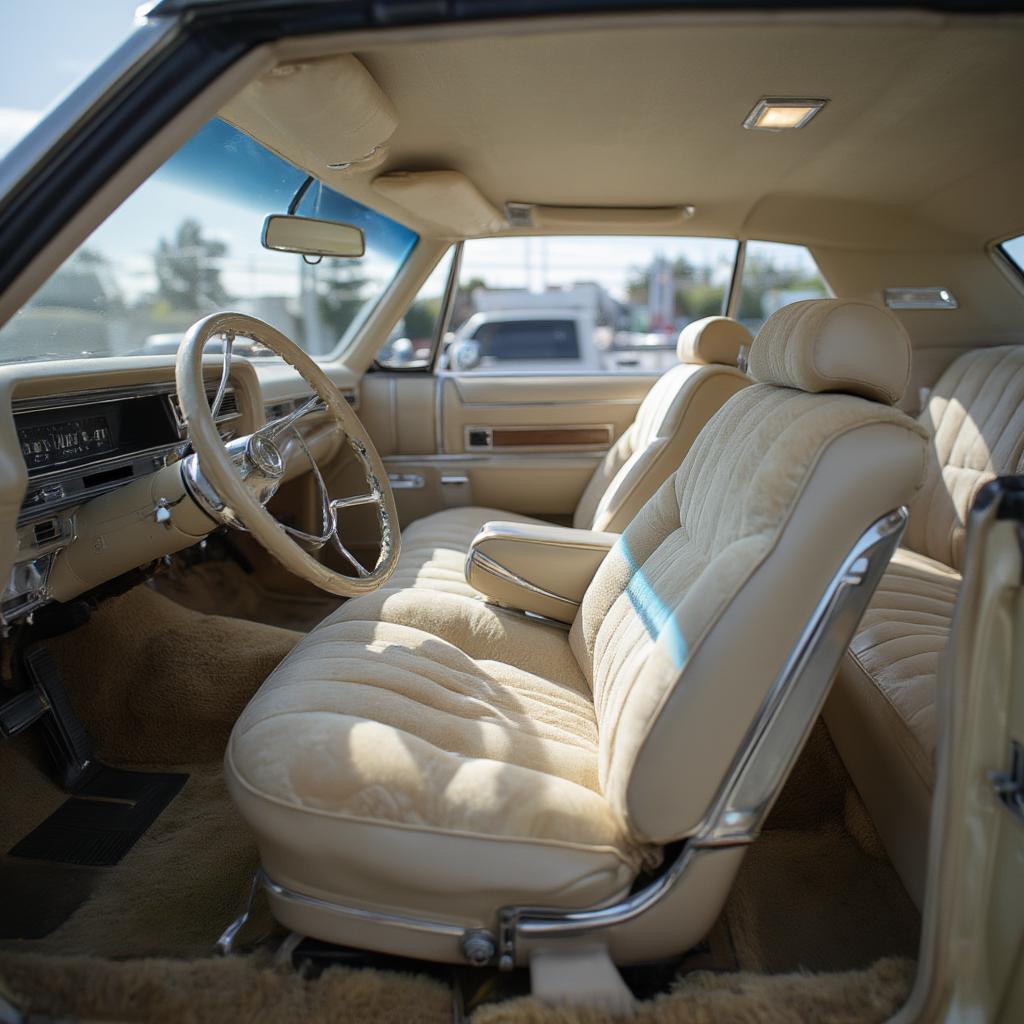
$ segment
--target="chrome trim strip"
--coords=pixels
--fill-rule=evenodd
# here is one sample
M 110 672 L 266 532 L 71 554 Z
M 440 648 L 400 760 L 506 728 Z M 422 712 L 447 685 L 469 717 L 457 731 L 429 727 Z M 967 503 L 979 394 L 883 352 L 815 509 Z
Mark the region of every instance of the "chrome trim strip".
M 58 467 L 42 473 L 30 474 L 28 482 L 28 491 L 33 490 L 38 482 L 52 482 L 101 471 L 107 468 L 116 468 L 121 464 L 131 463 L 135 460 L 166 455 L 176 450 L 181 442 L 170 443 L 128 453 L 121 453 L 93 460 L 82 461 L 73 466 Z
M 751 726 L 706 818 L 684 845 L 676 861 L 650 885 L 617 904 L 590 910 L 570 911 L 540 907 L 504 907 L 499 913 L 499 966 L 509 971 L 515 966 L 517 941 L 584 935 L 634 920 L 657 905 L 679 882 L 692 862 L 705 851 L 752 843 L 774 803 L 826 697 L 835 671 L 904 531 L 909 514 L 903 506 L 876 521 L 859 538 L 826 589 Z
M 278 898 L 326 912 L 351 918 L 356 921 L 403 928 L 410 930 L 429 934 L 461 939 L 465 931 L 463 927 L 438 921 L 408 917 L 403 915 L 368 910 L 340 904 L 294 891 L 274 881 L 261 866 L 258 873 L 260 881 L 268 893 Z
M 637 398 L 580 399 L 576 400 L 570 399 L 562 401 L 548 400 L 501 401 L 497 402 L 471 402 L 462 400 L 460 393 L 460 403 L 463 409 L 524 408 L 597 406 L 628 406 L 639 408 L 644 396 Z M 565 424 L 564 426 L 570 428 L 576 424 Z M 522 427 L 519 429 L 538 429 L 531 427 Z M 652 376 L 652 387 L 657 378 Z
M 503 451 L 481 450 L 475 452 L 411 455 L 394 454 L 382 456 L 382 461 L 386 463 L 423 464 L 454 462 L 465 462 L 486 463 L 496 460 L 519 460 L 528 459 L 531 463 L 537 460 L 584 460 L 598 462 L 603 456 L 603 452 L 571 451 L 561 452 L 539 451 L 535 452 Z
M 482 553 L 476 546 L 470 548 L 465 569 L 465 574 L 468 582 L 472 567 L 476 566 L 482 571 L 539 596 L 566 604 L 575 609 L 579 607 L 580 603 L 545 589 L 523 578 L 489 556 Z
M 503 525 L 500 531 L 488 529 L 488 523 L 481 529 L 473 539 L 474 551 L 476 545 L 489 540 L 510 540 L 520 544 L 532 544 L 550 547 L 554 549 L 567 548 L 609 552 L 614 545 L 593 541 L 567 539 L 563 541 L 531 536 L 530 529 L 537 529 L 528 525 L 524 528 L 519 528 L 519 524 L 508 523 Z M 562 527 L 568 532 L 589 533 L 584 530 L 574 531 L 568 527 Z
M 444 382 L 442 378 L 435 375 L 434 379 L 435 393 L 434 398 L 435 410 L 435 448 L 438 455 L 443 455 L 445 451 L 444 429 L 443 425 L 444 417 L 444 404 L 443 400 Z
M 116 386 L 108 388 L 84 390 L 29 398 L 15 398 L 12 402 L 12 411 L 16 414 L 69 406 L 99 404 L 163 394 L 169 395 L 175 392 L 175 386 L 172 380 L 164 383 L 134 386 Z

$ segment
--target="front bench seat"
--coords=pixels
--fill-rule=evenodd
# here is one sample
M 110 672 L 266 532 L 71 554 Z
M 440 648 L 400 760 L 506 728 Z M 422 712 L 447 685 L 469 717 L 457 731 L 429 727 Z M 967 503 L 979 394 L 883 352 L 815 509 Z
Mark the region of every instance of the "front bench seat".
M 1024 346 L 1003 346 L 975 350 L 956 359 L 938 381 L 919 420 L 931 437 L 926 480 L 913 504 L 902 550 L 896 552 L 842 664 L 835 688 L 825 709 L 826 722 L 847 767 L 911 896 L 923 906 L 927 847 L 933 789 L 938 667 L 949 637 L 960 582 L 968 513 L 978 492 L 997 475 L 1024 472 Z
M 682 330 L 676 347 L 680 364 L 663 374 L 642 401 L 633 422 L 609 449 L 588 483 L 573 514 L 574 528 L 620 533 L 662 483 L 677 468 L 701 429 L 722 404 L 751 381 L 737 366 L 749 350 L 753 340 L 748 328 L 730 318 L 718 316 L 695 321 Z M 493 508 L 469 506 L 444 510 L 418 520 L 402 531 L 402 552 L 389 587 L 425 586 L 438 590 L 475 596 L 477 592 L 465 581 L 464 564 L 470 543 L 486 521 L 497 520 L 537 524 L 541 520 Z
M 273 913 L 288 928 L 320 939 L 435 960 L 461 961 L 460 938 L 475 928 L 495 933 L 499 909 L 509 904 L 588 909 L 621 900 L 670 845 L 699 831 L 742 744 L 826 587 L 868 525 L 910 500 L 923 475 L 924 441 L 920 427 L 893 407 L 909 375 L 909 341 L 892 314 L 865 303 L 823 299 L 795 304 L 769 318 L 752 347 L 751 370 L 758 383 L 740 390 L 713 416 L 675 473 L 645 505 L 597 571 L 569 633 L 461 595 L 412 589 L 382 591 L 350 601 L 303 639 L 254 696 L 232 731 L 224 762 L 229 790 L 256 838 Z M 699 942 L 718 915 L 750 837 L 733 835 L 704 846 L 660 927 L 608 942 L 621 961 L 671 955 Z

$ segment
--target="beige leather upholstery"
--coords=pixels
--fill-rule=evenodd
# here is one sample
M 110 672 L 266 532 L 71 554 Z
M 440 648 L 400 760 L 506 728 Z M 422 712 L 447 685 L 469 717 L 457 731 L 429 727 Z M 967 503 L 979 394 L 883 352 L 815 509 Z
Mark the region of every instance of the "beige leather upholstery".
M 573 526 L 580 529 L 620 532 L 682 460 L 705 423 L 734 394 L 751 381 L 735 367 L 742 347 L 752 344 L 750 332 L 740 324 L 725 317 L 709 317 L 689 325 L 679 336 L 678 353 L 686 362 L 669 370 L 657 381 L 640 406 L 634 421 L 610 448 L 584 490 L 573 516 Z M 466 552 L 474 536 L 486 521 L 541 522 L 495 509 L 472 506 L 439 512 L 411 524 L 403 533 L 403 552 L 393 578 L 395 585 L 439 587 L 447 591 L 475 595 L 462 576 Z
M 686 364 L 719 364 L 727 366 L 738 366 L 742 356 L 748 354 L 753 339 L 748 329 L 737 321 L 725 316 L 712 316 L 691 323 L 681 331 L 677 343 L 677 356 L 680 362 Z
M 910 375 L 910 354 L 901 325 L 880 308 L 867 303 L 841 299 L 807 300 L 786 306 L 761 329 L 771 330 L 770 344 L 762 344 L 751 354 L 750 373 L 759 380 L 799 387 L 808 392 L 844 391 L 882 402 L 895 403 L 903 394 Z
M 491 602 L 568 623 L 574 620 L 586 591 L 601 563 L 618 539 L 618 534 L 539 525 L 492 521 L 485 524 L 472 541 L 466 560 L 465 575 L 467 583 Z
M 945 372 L 933 390 L 920 421 L 932 436 L 927 479 L 913 506 L 905 542 L 910 548 L 959 570 L 962 563 L 967 515 L 979 490 L 996 475 L 1024 472 L 1024 346 L 1002 346 L 976 350 L 957 359 Z
M 657 864 L 662 844 L 691 834 L 707 811 L 743 738 L 829 581 L 865 527 L 911 498 L 923 474 L 924 444 L 921 428 L 893 408 L 848 395 L 817 395 L 763 383 L 742 389 L 712 418 L 680 466 L 627 528 L 596 574 L 569 633 L 459 595 L 420 589 L 387 590 L 349 602 L 301 642 L 257 693 L 233 731 L 226 757 L 228 785 L 256 836 L 263 864 L 273 879 L 300 893 L 352 906 L 491 929 L 503 904 L 596 905 L 623 896 L 643 864 Z M 401 942 L 323 911 L 307 915 L 294 906 L 287 922 L 332 940 L 409 951 L 414 933 L 405 928 Z M 708 923 L 725 898 L 730 877 L 718 874 L 711 892 L 704 886 L 700 921 Z M 645 954 L 668 954 L 679 937 L 678 929 L 645 946 Z M 753 345 L 781 343 L 773 330 Z
M 929 820 L 933 783 L 938 665 L 948 640 L 959 583 L 967 514 L 980 488 L 997 474 L 1020 472 L 1024 441 L 1024 347 L 999 347 L 976 350 L 957 359 L 939 380 L 919 421 L 931 434 L 925 483 L 913 502 L 903 550 L 894 557 L 844 661 L 825 713 L 830 731 L 908 889 L 919 905 L 923 902 Z

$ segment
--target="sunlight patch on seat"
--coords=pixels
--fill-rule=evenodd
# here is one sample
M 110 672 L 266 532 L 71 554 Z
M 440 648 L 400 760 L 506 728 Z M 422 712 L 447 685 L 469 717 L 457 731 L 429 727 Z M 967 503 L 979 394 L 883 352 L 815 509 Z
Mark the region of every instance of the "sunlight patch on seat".
M 628 566 L 630 579 L 625 591 L 634 610 L 651 638 L 660 643 L 663 639 L 675 667 L 681 671 L 688 657 L 688 645 L 674 616 L 673 610 L 658 594 L 644 573 L 643 569 L 635 560 L 623 534 L 612 549 L 620 555 Z

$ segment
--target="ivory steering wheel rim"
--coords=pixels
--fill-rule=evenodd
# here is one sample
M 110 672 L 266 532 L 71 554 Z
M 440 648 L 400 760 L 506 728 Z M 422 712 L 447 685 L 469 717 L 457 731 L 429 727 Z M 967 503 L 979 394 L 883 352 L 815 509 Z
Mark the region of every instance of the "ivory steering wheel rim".
M 397 512 L 387 472 L 367 432 L 343 395 L 321 368 L 307 353 L 274 327 L 248 314 L 221 311 L 201 319 L 186 332 L 178 351 L 175 374 L 178 399 L 188 435 L 206 481 L 252 536 L 290 572 L 337 596 L 356 596 L 378 590 L 393 573 L 400 552 L 400 533 Z M 357 456 L 376 501 L 382 537 L 377 565 L 364 576 L 349 576 L 328 567 L 300 546 L 246 485 L 218 432 L 207 394 L 203 366 L 204 349 L 209 340 L 218 336 L 242 336 L 264 344 L 294 368 L 311 388 L 332 415 Z

